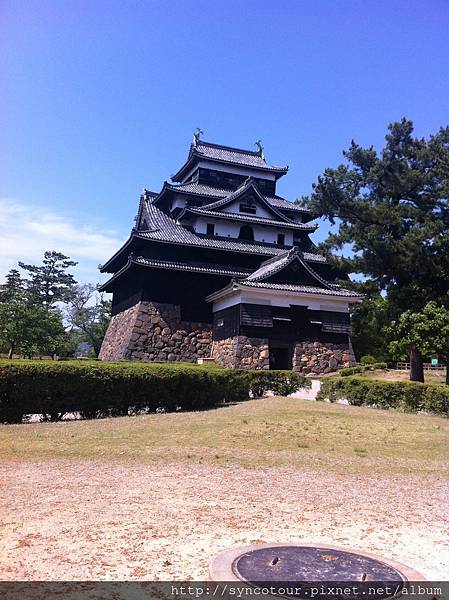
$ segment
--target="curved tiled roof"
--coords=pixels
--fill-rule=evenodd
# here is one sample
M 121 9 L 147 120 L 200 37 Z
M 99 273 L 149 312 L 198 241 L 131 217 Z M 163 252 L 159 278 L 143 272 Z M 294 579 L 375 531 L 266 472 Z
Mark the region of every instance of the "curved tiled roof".
M 203 206 L 202 209 L 213 210 L 217 208 L 221 208 L 229 205 L 250 190 L 259 198 L 259 202 L 277 217 L 284 221 L 292 222 L 288 217 L 280 212 L 268 202 L 259 190 L 252 177 L 248 177 L 237 189 L 226 196 L 212 203 Z
M 267 164 L 263 156 L 260 151 L 253 151 L 227 146 L 212 143 L 199 140 L 193 151 L 205 158 L 230 163 L 259 168 L 266 170 L 285 172 L 288 170 L 288 166 L 280 167 L 274 166 Z
M 173 181 L 179 181 L 196 160 L 210 160 L 216 162 L 225 164 L 252 168 L 275 174 L 279 176 L 284 175 L 288 170 L 288 166 L 280 167 L 270 165 L 266 163 L 265 159 L 260 151 L 252 151 L 198 140 L 198 142 L 190 146 L 189 154 L 187 160 L 175 175 L 171 176 Z
M 201 208 L 195 207 L 188 207 L 179 215 L 178 219 L 182 219 L 184 214 L 191 213 L 198 216 L 203 216 L 252 223 L 270 226 L 280 227 L 284 229 L 293 229 L 311 232 L 316 230 L 317 226 L 294 222 L 278 221 L 259 216 L 239 213 L 225 212 L 210 210 L 206 206 Z
M 352 298 L 362 298 L 363 296 L 345 288 L 337 287 L 331 289 L 327 289 L 315 286 L 299 285 L 294 284 L 274 283 L 258 282 L 250 281 L 246 280 L 240 280 L 235 284 L 247 287 L 261 288 L 284 291 L 299 292 L 315 294 L 319 294 Z
M 197 263 L 191 262 L 187 263 L 180 261 L 171 261 L 141 257 L 142 256 L 136 257 L 132 256 L 131 261 L 142 266 L 173 270 L 177 270 L 193 272 L 215 274 L 236 277 L 246 277 L 251 271 L 251 269 L 247 269 L 237 268 L 233 266 L 208 263 Z
M 246 277 L 251 271 L 251 269 L 244 269 L 226 265 L 213 264 L 176 261 L 170 261 L 143 257 L 130 254 L 125 265 L 118 271 L 106 282 L 99 287 L 99 291 L 105 291 L 110 285 L 114 281 L 130 269 L 133 264 L 140 266 L 168 270 L 227 276 L 238 278 Z
M 201 247 L 272 256 L 286 252 L 285 250 L 272 244 L 228 238 L 217 236 L 210 236 L 200 235 L 191 231 L 179 224 L 171 217 L 148 201 L 146 204 L 146 215 L 148 222 L 149 229 L 145 231 L 135 231 L 134 235 L 142 238 Z M 305 260 L 313 262 L 327 262 L 324 256 L 312 253 L 303 253 Z
M 165 187 L 173 191 L 183 193 L 213 198 L 217 200 L 221 199 L 229 195 L 232 191 L 221 188 L 217 188 L 196 182 L 189 182 L 185 183 L 179 184 L 166 183 Z M 311 211 L 279 196 L 267 196 L 262 194 L 266 201 L 274 207 L 310 215 Z
M 326 280 L 322 277 L 303 260 L 303 254 L 298 247 L 292 247 L 291 249 L 280 255 L 263 262 L 258 270 L 250 274 L 245 281 L 260 282 L 268 278 L 281 271 L 296 259 L 302 266 L 315 280 L 326 288 L 333 289 L 338 289 L 342 287 Z
M 143 230 L 133 229 L 131 235 L 121 248 L 105 263 L 99 269 L 103 272 L 131 245 L 133 238 L 142 239 L 188 246 L 213 249 L 226 251 L 246 253 L 269 257 L 273 257 L 285 253 L 285 249 L 270 243 L 242 240 L 225 237 L 201 235 L 194 232 L 181 225 L 174 219 L 156 206 L 152 201 L 142 198 L 140 210 L 143 214 L 141 219 L 147 222 L 147 229 Z M 326 258 L 322 255 L 311 252 L 304 252 L 303 257 L 307 262 L 318 263 L 327 263 Z

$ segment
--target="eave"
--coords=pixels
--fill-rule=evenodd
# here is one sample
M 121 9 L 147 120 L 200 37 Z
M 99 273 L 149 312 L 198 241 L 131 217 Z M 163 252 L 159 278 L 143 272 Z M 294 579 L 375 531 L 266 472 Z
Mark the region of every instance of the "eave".
M 298 284 L 297 286 L 282 284 L 252 284 L 246 281 L 232 281 L 229 285 L 209 295 L 205 298 L 206 302 L 212 302 L 233 295 L 238 292 L 246 290 L 254 291 L 263 296 L 297 296 L 302 298 L 314 300 L 321 299 L 328 301 L 333 300 L 339 302 L 354 303 L 358 303 L 363 300 L 363 296 L 349 294 L 351 293 L 346 290 L 341 291 L 315 288 L 312 286 L 302 286 Z
M 245 277 L 252 271 L 249 269 L 238 269 L 230 266 L 213 264 L 203 264 L 183 263 L 179 261 L 171 261 L 155 259 L 150 259 L 143 257 L 136 257 L 129 254 L 126 264 L 118 271 L 106 282 L 99 287 L 99 291 L 106 291 L 109 286 L 118 279 L 135 265 L 139 267 L 194 273 L 209 275 L 217 275 L 225 277 Z
M 182 221 L 187 215 L 200 216 L 235 221 L 258 224 L 265 226 L 286 229 L 292 229 L 304 231 L 312 233 L 317 229 L 318 225 L 310 225 L 283 220 L 281 221 L 277 221 L 266 218 L 236 213 L 214 211 L 193 207 L 185 207 L 177 217 L 178 221 Z
M 241 240 L 234 240 L 217 236 L 210 238 L 196 234 L 197 239 L 196 243 L 177 240 L 158 239 L 145 236 L 146 232 L 133 229 L 130 236 L 126 241 L 109 260 L 99 267 L 101 273 L 108 272 L 112 272 L 111 266 L 125 251 L 130 249 L 130 247 L 135 240 L 150 242 L 157 244 L 165 244 L 190 248 L 206 248 L 215 251 L 231 252 L 235 254 L 245 253 L 267 258 L 267 254 L 272 257 L 285 253 L 285 249 L 279 248 L 270 243 L 256 242 L 244 242 Z M 302 254 L 305 261 L 314 263 L 326 264 L 326 260 L 322 255 L 304 252 Z M 210 240 L 218 243 L 223 242 L 223 246 L 201 243 Z M 226 247 L 228 243 L 238 244 L 239 248 L 233 247 Z M 149 230 L 149 234 L 157 230 Z M 129 250 L 126 255 L 128 256 Z
M 116 251 L 114 255 L 107 260 L 103 265 L 99 265 L 99 270 L 101 273 L 108 272 L 108 269 L 115 259 L 116 259 L 130 246 L 132 242 L 135 237 L 134 230 L 133 230 L 129 237 L 121 247 Z
M 284 167 L 262 166 L 253 165 L 224 160 L 217 158 L 203 155 L 194 148 L 190 152 L 187 160 L 178 171 L 178 172 L 171 176 L 171 180 L 175 182 L 182 182 L 184 177 L 193 169 L 194 165 L 201 161 L 208 161 L 219 164 L 230 166 L 236 168 L 240 168 L 253 169 L 262 173 L 264 172 L 274 174 L 276 180 L 285 175 L 288 171 L 288 166 Z

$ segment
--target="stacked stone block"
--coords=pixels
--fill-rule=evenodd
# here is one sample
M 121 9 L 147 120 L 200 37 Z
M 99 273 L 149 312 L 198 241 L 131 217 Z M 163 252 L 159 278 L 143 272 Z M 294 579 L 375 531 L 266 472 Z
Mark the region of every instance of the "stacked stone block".
M 102 346 L 99 358 L 103 360 L 125 360 L 170 361 L 196 362 L 199 357 L 209 357 L 211 352 L 212 338 L 212 328 L 210 324 L 198 322 L 182 321 L 179 305 L 157 303 L 146 301 L 142 301 L 134 306 L 114 316 L 111 321 Z

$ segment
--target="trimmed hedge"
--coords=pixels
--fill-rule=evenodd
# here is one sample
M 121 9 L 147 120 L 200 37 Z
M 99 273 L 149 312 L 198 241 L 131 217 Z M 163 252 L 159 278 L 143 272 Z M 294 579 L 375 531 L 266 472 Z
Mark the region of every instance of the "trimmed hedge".
M 362 373 L 366 371 L 381 370 L 387 370 L 387 363 L 383 362 L 377 363 L 371 363 L 363 365 L 356 365 L 358 366 L 344 368 L 339 371 L 340 376 L 344 377 Z
M 311 387 L 311 380 L 293 371 L 276 370 L 270 371 L 261 370 L 255 371 L 247 371 L 250 383 L 250 391 L 253 397 L 261 397 L 265 395 L 268 390 L 272 391 L 275 395 L 286 396 L 302 389 Z
M 249 399 L 251 389 L 254 397 L 264 395 L 256 392 L 265 391 L 262 380 L 272 389 L 276 388 L 276 393 L 284 393 L 294 387 L 294 391 L 303 385 L 303 378 L 292 372 L 272 372 L 228 370 L 214 365 L 139 363 L 124 362 L 112 363 L 89 361 L 62 361 L 19 360 L 0 362 L 0 422 L 20 423 L 26 414 L 42 414 L 44 420 L 59 421 L 66 413 L 79 412 L 83 418 L 96 418 L 158 411 L 197 410 L 215 407 L 223 403 Z
M 360 406 L 364 405 L 387 409 L 393 408 L 408 412 L 415 412 L 419 410 L 424 410 L 448 417 L 449 413 L 449 386 L 440 386 L 432 384 L 425 384 L 414 382 L 390 382 L 374 380 L 367 380 L 360 377 L 346 377 L 342 379 L 334 378 L 323 379 L 320 390 L 316 398 L 321 401 L 328 399 L 333 403 L 340 399 L 346 399 L 351 405 Z
M 360 358 L 360 363 L 363 365 L 373 364 L 377 362 L 375 357 L 371 355 L 365 355 Z

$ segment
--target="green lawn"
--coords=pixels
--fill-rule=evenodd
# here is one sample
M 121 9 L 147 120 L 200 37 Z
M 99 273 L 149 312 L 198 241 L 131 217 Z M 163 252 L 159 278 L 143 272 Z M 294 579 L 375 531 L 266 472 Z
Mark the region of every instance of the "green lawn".
M 449 420 L 437 417 L 417 415 L 285 398 L 268 398 L 203 412 L 160 414 L 99 420 L 0 426 L 0 458 L 4 460 L 87 459 L 145 462 L 156 460 L 201 463 L 234 463 L 252 467 L 292 466 L 328 469 L 338 472 L 370 473 L 397 473 L 446 474 L 449 460 Z

